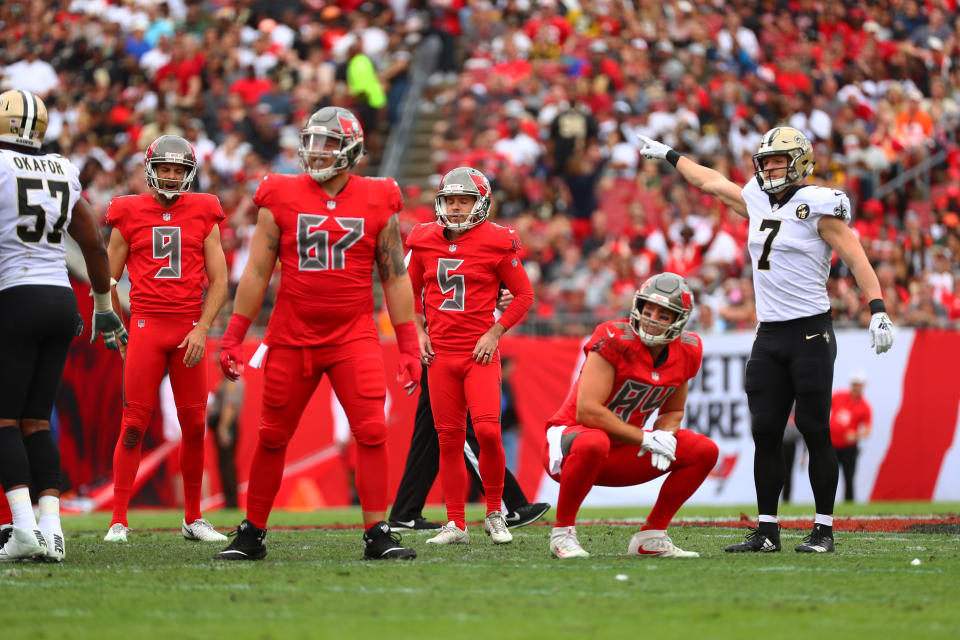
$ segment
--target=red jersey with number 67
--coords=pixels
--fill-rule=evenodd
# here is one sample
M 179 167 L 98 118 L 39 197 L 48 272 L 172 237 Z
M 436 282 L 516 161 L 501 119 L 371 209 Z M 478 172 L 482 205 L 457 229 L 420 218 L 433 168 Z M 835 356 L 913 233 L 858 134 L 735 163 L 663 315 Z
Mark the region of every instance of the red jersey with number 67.
M 595 351 L 615 367 L 615 381 L 611 392 L 604 405 L 628 424 L 642 428 L 653 411 L 661 406 L 681 386 L 696 375 L 702 363 L 702 342 L 695 333 L 683 333 L 666 347 L 666 358 L 661 354 L 658 362 L 654 362 L 650 352 L 624 318 L 601 323 L 584 347 L 585 355 Z M 567 426 L 579 424 L 577 420 L 577 397 L 580 381 L 579 375 L 561 408 L 547 421 L 547 428 L 560 425 Z
M 340 193 L 332 197 L 307 173 L 294 176 L 269 174 L 260 184 L 254 196 L 255 204 L 271 211 L 281 233 L 279 241 L 280 285 L 264 342 L 271 346 L 311 346 L 342 343 L 362 339 L 379 339 L 373 316 L 374 308 L 372 281 L 378 235 L 391 217 L 404 207 L 398 184 L 391 178 L 372 178 L 352 175 Z
M 406 240 L 411 253 L 409 272 L 414 291 L 416 313 L 425 313 L 431 343 L 435 351 L 462 353 L 473 351 L 478 339 L 495 323 L 494 312 L 501 282 L 516 296 L 499 321 L 507 329 L 521 319 L 533 301 L 532 286 L 517 254 L 520 244 L 515 230 L 485 221 L 453 241 L 446 239 L 443 226 L 437 223 L 423 223 L 414 228 Z
M 130 247 L 126 263 L 131 281 L 131 311 L 135 314 L 200 314 L 207 282 L 203 244 L 215 225 L 224 219 L 224 212 L 217 197 L 211 194 L 197 193 L 185 193 L 180 195 L 169 208 L 165 208 L 149 193 L 113 198 L 107 208 L 106 223 L 118 230 Z

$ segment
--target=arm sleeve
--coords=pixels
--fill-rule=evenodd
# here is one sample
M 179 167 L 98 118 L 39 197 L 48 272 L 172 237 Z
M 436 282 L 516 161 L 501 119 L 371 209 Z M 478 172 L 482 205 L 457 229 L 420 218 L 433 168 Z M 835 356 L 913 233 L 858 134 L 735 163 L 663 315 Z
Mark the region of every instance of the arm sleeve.
M 124 232 L 123 225 L 123 212 L 122 205 L 120 205 L 117 198 L 114 198 L 109 202 L 105 218 L 106 224 L 113 228 L 117 229 L 125 239 L 129 240 Z
M 810 219 L 815 226 L 820 216 L 830 216 L 838 218 L 848 225 L 852 222 L 852 218 L 850 201 L 846 193 L 834 191 L 837 197 L 824 198 L 823 201 L 814 206 Z
M 218 197 L 214 195 L 211 195 L 211 203 L 210 207 L 211 223 L 206 229 L 207 235 L 212 230 L 213 226 L 219 225 L 219 223 L 225 220 L 226 216 L 221 203 Z
M 266 175 L 258 186 L 253 198 L 254 204 L 260 207 L 265 207 L 269 208 L 268 200 L 270 191 L 272 190 L 273 182 L 269 181 L 270 175 Z
M 593 334 L 585 345 L 584 350 L 585 356 L 592 352 L 597 353 L 609 362 L 615 366 L 621 361 L 620 354 L 618 348 L 621 342 L 617 337 L 616 332 L 609 331 L 610 326 L 606 323 L 599 324 Z
M 514 295 L 514 299 L 503 313 L 498 322 L 508 330 L 515 324 L 522 319 L 534 301 L 533 290 L 527 274 L 519 258 L 514 251 L 509 251 L 497 266 L 497 273 L 510 292 Z

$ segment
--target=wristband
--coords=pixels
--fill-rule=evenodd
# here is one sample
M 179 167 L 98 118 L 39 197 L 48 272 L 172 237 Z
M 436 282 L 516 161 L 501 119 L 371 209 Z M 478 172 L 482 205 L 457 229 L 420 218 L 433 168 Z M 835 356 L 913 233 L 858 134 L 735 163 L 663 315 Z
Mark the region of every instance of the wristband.
M 665 159 L 672 165 L 676 167 L 680 158 L 683 156 L 671 148 L 666 153 Z
M 242 342 L 249 327 L 252 321 L 250 318 L 234 313 L 231 317 L 226 330 L 223 335 L 221 342 L 221 347 L 228 347 L 238 345 Z
M 111 293 L 109 292 L 102 293 L 92 292 L 92 296 L 94 299 L 94 311 L 97 313 L 103 313 L 113 310 Z
M 879 298 L 869 301 L 869 308 L 872 315 L 879 313 L 884 313 L 887 311 L 883 300 Z
M 397 324 L 394 328 L 400 352 L 409 355 L 419 358 L 420 352 L 419 341 L 414 321 L 410 321 Z

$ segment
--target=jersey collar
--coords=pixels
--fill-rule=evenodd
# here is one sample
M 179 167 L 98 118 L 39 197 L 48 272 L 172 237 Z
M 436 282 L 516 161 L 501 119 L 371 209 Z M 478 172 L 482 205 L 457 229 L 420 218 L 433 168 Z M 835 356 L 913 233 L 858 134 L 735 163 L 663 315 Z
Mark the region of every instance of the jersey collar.
M 783 208 L 792 197 L 801 189 L 808 185 L 791 185 L 781 193 L 775 194 L 767 194 L 769 199 L 770 205 L 776 209 Z

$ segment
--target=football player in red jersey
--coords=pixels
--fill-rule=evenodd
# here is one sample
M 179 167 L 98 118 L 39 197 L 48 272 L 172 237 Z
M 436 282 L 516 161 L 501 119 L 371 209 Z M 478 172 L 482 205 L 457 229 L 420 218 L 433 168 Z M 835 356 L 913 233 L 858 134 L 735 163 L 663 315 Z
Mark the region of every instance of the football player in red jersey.
M 635 295 L 630 317 L 601 323 L 583 349 L 587 356 L 577 380 L 559 411 L 547 422 L 543 458 L 548 473 L 560 483 L 556 525 L 551 534 L 550 549 L 553 556 L 564 559 L 590 556 L 580 545 L 575 532 L 575 515 L 592 486 L 634 486 L 669 473 L 643 527 L 630 540 L 627 553 L 668 557 L 698 557 L 698 553 L 681 550 L 673 544 L 666 532 L 670 519 L 703 482 L 718 459 L 718 446 L 706 436 L 681 428 L 689 380 L 695 376 L 702 363 L 702 343 L 696 334 L 682 332 L 693 308 L 692 293 L 683 278 L 670 272 L 650 277 Z M 655 409 L 660 411 L 651 431 L 642 428 Z
M 114 452 L 114 506 L 112 523 L 104 541 L 126 542 L 128 529 L 127 509 L 140 460 L 142 438 L 151 418 L 163 374 L 169 371 L 182 433 L 180 458 L 184 487 L 185 517 L 181 528 L 185 539 L 212 542 L 227 540 L 202 518 L 200 509 L 206 403 L 208 388 L 204 358 L 207 333 L 226 296 L 227 272 L 218 224 L 225 216 L 216 195 L 188 192 L 198 168 L 193 147 L 180 136 L 166 135 L 157 138 L 145 152 L 145 174 L 150 193 L 113 198 L 107 210 L 107 222 L 112 228 L 108 251 L 114 282 L 127 267 L 131 283 L 131 310 L 130 335 L 124 358 L 124 405 L 120 436 Z M 114 306 L 119 311 L 119 303 L 114 291 Z
M 355 176 L 350 171 L 363 154 L 363 132 L 355 115 L 341 107 L 324 107 L 311 115 L 300 134 L 300 176 L 268 175 L 260 184 L 253 200 L 260 209 L 247 264 L 238 286 L 231 320 L 223 337 L 220 363 L 225 375 L 235 379 L 243 372 L 241 342 L 262 301 L 278 258 L 281 266 L 279 291 L 265 338 L 264 388 L 257 447 L 253 458 L 247 496 L 247 518 L 238 526 L 238 534 L 218 559 L 262 559 L 266 554 L 265 527 L 283 476 L 286 448 L 317 385 L 325 373 L 347 415 L 357 446 L 356 486 L 363 512 L 365 558 L 415 558 L 415 550 L 404 547 L 386 523 L 388 461 L 384 407 L 386 391 L 382 353 L 373 314 L 372 273 L 376 263 L 401 354 L 399 381 L 409 393 L 415 389 L 421 369 L 413 309 L 413 294 L 404 261 L 397 214 L 404 205 L 395 180 Z
M 418 314 L 426 316 L 428 333 L 420 332 L 420 355 L 427 364 L 431 406 L 438 435 L 440 454 L 440 472 L 447 508 L 448 523 L 427 543 L 446 544 L 469 542 L 463 505 L 467 482 L 462 459 L 466 434 L 466 416 L 469 409 L 480 448 L 479 465 L 487 506 L 485 530 L 498 545 L 512 541 L 501 510 L 505 465 L 500 428 L 500 356 L 497 347 L 499 338 L 525 314 L 533 301 L 533 289 L 517 254 L 520 244 L 514 230 L 486 221 L 492 201 L 489 181 L 480 171 L 462 166 L 444 175 L 435 202 L 438 222 L 417 225 L 406 240 L 411 252 L 409 268 Z M 495 320 L 494 313 L 501 281 L 515 297 L 499 320 Z

